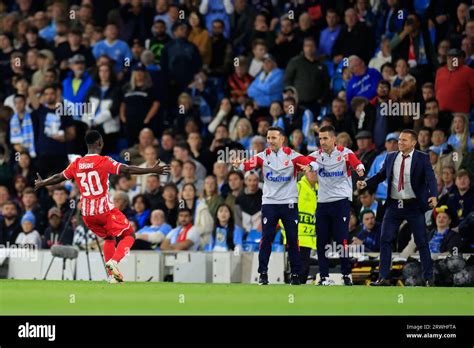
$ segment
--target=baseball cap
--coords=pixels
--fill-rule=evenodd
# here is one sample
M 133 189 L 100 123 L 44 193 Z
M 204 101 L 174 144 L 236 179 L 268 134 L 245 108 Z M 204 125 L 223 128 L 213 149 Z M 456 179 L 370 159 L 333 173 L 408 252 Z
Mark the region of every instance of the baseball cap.
M 69 64 L 84 63 L 85 63 L 85 58 L 84 56 L 80 54 L 77 54 L 68 60 Z
M 396 133 L 389 133 L 386 137 L 385 141 L 397 141 L 398 143 L 399 137 Z
M 464 52 L 462 50 L 455 48 L 453 48 L 449 50 L 448 49 L 447 56 L 458 57 L 462 57 L 464 56 Z
M 264 61 L 268 59 L 273 60 L 271 61 L 276 62 L 275 57 L 271 54 L 270 53 L 266 53 L 263 57 L 263 59 Z
M 366 130 L 361 130 L 363 131 L 359 131 L 355 137 L 356 141 L 358 139 L 372 139 L 372 134 L 371 132 Z
M 52 60 L 54 60 L 54 56 L 53 52 L 47 49 L 43 49 L 38 52 L 39 57 L 40 56 L 42 56 L 48 58 Z
M 48 214 L 48 218 L 50 218 L 54 215 L 59 216 L 57 217 L 61 217 L 61 214 L 62 216 L 60 209 L 56 207 L 53 207 L 49 209 Z

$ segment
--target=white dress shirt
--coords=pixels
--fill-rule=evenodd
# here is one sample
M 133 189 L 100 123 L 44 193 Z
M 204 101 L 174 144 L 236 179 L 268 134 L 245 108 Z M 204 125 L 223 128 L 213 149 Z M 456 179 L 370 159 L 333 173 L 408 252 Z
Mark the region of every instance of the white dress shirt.
M 404 174 L 404 187 L 399 193 L 398 188 L 400 169 L 402 162 L 402 152 L 398 153 L 394 163 L 393 169 L 393 173 L 391 185 L 391 198 L 396 200 L 403 199 L 410 199 L 417 198 L 412 188 L 410 179 L 411 179 L 410 173 L 412 160 L 415 149 L 409 153 L 409 157 L 405 159 Z

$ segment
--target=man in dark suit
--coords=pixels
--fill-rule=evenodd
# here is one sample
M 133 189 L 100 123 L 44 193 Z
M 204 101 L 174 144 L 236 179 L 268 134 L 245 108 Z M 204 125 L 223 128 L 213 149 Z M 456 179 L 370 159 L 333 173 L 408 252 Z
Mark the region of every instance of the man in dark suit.
M 424 285 L 433 286 L 433 267 L 426 234 L 424 213 L 437 205 L 437 183 L 428 155 L 414 149 L 417 142 L 417 133 L 409 129 L 401 132 L 398 143 L 399 151 L 388 154 L 380 171 L 369 179 L 356 182 L 359 190 L 367 187 L 375 189 L 380 182 L 387 180 L 388 184 L 388 189 L 385 215 L 383 220 L 382 227 L 380 254 L 380 275 L 378 280 L 370 285 L 377 286 L 390 286 L 389 276 L 391 263 L 391 246 L 402 221 L 407 220 L 411 231 L 414 235 L 415 242 L 419 250 L 423 273 Z

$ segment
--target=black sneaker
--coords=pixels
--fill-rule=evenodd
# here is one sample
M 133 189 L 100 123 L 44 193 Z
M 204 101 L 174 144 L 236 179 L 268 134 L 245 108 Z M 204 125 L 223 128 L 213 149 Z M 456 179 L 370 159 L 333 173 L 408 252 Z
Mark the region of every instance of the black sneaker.
M 266 273 L 261 273 L 259 277 L 259 279 L 258 284 L 261 285 L 268 285 L 269 283 L 268 278 L 268 274 Z
M 298 274 L 291 274 L 291 278 L 290 285 L 301 285 L 300 279 Z
M 352 286 L 353 284 L 353 283 L 351 279 L 348 275 L 345 275 L 341 278 L 343 278 L 343 282 L 345 286 Z

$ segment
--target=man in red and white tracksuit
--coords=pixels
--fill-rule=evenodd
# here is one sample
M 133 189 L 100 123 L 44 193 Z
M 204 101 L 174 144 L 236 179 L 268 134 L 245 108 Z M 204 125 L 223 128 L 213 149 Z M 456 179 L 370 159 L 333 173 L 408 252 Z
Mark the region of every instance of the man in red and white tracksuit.
M 244 171 L 248 171 L 258 167 L 262 169 L 264 180 L 262 202 L 262 238 L 260 243 L 258 272 L 260 273 L 259 284 L 264 285 L 268 284 L 268 264 L 271 252 L 271 247 L 275 237 L 277 224 L 280 218 L 285 228 L 291 269 L 291 285 L 300 285 L 299 276 L 301 266 L 298 242 L 298 194 L 296 182 L 296 172 L 301 170 L 298 165 L 305 166 L 312 162 L 306 157 L 287 147 L 283 147 L 284 137 L 282 128 L 276 127 L 270 127 L 267 133 L 267 142 L 269 147 L 246 161 L 234 161 L 234 168 Z
M 311 168 L 318 173 L 318 198 L 316 214 L 317 252 L 320 274 L 318 285 L 329 285 L 333 284 L 328 280 L 329 268 L 327 257 L 327 245 L 331 238 L 338 244 L 338 249 L 333 252 L 343 249 L 344 253 L 340 256 L 344 285 L 353 285 L 350 277 L 351 271 L 351 264 L 348 255 L 350 209 L 353 193 L 351 175 L 351 168 L 355 170 L 360 177 L 364 175 L 364 166 L 354 153 L 349 149 L 335 144 L 336 136 L 334 126 L 325 126 L 320 129 L 319 136 L 321 148 L 306 157 L 311 161 Z M 308 166 L 304 169 L 309 170 Z

